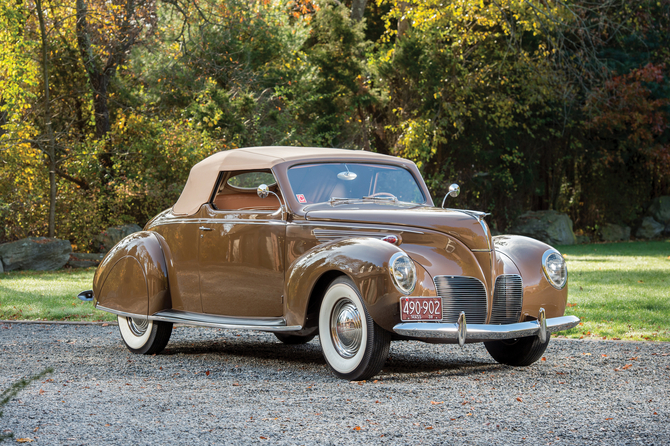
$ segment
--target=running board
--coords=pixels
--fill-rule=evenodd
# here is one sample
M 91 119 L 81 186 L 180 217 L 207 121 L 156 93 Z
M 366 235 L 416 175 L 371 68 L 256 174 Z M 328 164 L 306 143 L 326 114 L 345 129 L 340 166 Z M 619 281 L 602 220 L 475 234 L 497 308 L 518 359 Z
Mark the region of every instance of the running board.
M 150 316 L 128 313 L 111 309 L 98 305 L 96 309 L 127 317 L 177 323 L 187 325 L 226 329 L 250 330 L 272 332 L 293 332 L 302 330 L 302 326 L 298 325 L 287 326 L 284 317 L 246 318 L 229 316 L 225 316 L 188 312 L 177 310 L 167 310 L 158 312 Z

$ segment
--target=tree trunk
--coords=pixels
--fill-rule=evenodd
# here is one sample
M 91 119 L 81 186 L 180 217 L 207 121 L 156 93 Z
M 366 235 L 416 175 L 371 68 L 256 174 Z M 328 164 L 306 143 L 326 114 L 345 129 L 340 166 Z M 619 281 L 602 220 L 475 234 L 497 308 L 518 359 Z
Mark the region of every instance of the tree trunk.
M 398 4 L 401 13 L 401 17 L 398 21 L 397 28 L 397 38 L 398 40 L 402 39 L 410 28 L 410 24 L 405 15 L 408 8 L 408 2 L 403 1 L 399 1 Z
M 111 75 L 108 70 L 104 70 L 98 63 L 91 47 L 91 41 L 88 29 L 87 15 L 88 11 L 84 0 L 76 0 L 76 32 L 78 45 L 82 60 L 90 81 L 93 92 L 94 109 L 96 129 L 96 138 L 104 138 L 111 128 L 107 103 L 107 87 L 109 83 L 109 78 Z
M 367 2 L 367 0 L 353 0 L 351 10 L 351 19 L 356 22 L 360 22 L 363 18 Z
M 57 191 L 56 178 L 56 148 L 55 139 L 52 126 L 52 116 L 50 107 L 49 76 L 49 64 L 47 43 L 46 28 L 42 6 L 42 0 L 36 0 L 36 5 L 40 29 L 40 33 L 42 50 L 42 64 L 44 84 L 45 103 L 44 112 L 44 121 L 47 132 L 48 140 L 48 145 L 47 152 L 49 172 L 50 192 L 49 220 L 48 227 L 48 236 L 52 238 L 55 236 L 55 218 Z

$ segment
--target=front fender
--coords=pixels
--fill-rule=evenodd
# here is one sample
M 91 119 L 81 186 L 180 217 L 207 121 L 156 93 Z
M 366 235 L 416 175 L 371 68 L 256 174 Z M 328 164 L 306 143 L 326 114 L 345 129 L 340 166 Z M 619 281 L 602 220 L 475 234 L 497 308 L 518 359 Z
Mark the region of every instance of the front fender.
M 285 310 L 287 325 L 306 325 L 306 319 L 311 298 L 320 299 L 322 295 L 316 295 L 315 289 L 321 278 L 335 277 L 339 274 L 347 275 L 354 282 L 362 296 L 369 314 L 377 324 L 389 331 L 399 322 L 399 299 L 402 295 L 393 284 L 389 271 L 389 261 L 392 255 L 403 250 L 393 244 L 374 238 L 352 238 L 319 245 L 308 251 L 292 263 L 287 270 L 285 295 L 286 299 Z M 432 279 L 423 267 L 415 262 L 417 273 L 417 284 L 412 294 L 416 296 L 432 296 L 436 295 Z
M 160 235 L 149 231 L 142 231 L 129 235 L 112 248 L 102 261 L 95 273 L 93 284 L 94 298 L 94 305 L 115 311 L 143 315 L 149 315 L 161 310 L 171 307 L 166 263 L 159 239 Z
M 501 235 L 493 238 L 497 256 L 506 256 L 508 259 L 500 259 L 506 262 L 511 261 L 522 276 L 524 290 L 522 312 L 522 320 L 536 319 L 541 308 L 545 308 L 546 317 L 550 318 L 563 316 L 567 302 L 568 288 L 567 284 L 563 289 L 559 290 L 553 287 L 546 278 L 542 269 L 542 256 L 545 251 L 553 248 L 549 245 L 528 237 L 513 235 Z M 506 267 L 502 265 L 506 273 L 515 273 L 514 268 L 510 265 Z

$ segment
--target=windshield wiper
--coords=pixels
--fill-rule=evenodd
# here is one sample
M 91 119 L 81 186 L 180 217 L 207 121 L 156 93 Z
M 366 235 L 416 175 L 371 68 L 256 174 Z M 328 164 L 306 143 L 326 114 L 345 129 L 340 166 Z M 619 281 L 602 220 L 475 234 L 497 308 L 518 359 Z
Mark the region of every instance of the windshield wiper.
M 329 204 L 333 205 L 336 204 L 350 202 L 358 199 L 356 198 L 351 198 L 335 197 L 331 197 L 329 201 Z
M 382 195 L 384 196 L 374 196 L 376 195 L 366 196 L 362 197 L 362 199 L 367 200 L 377 200 L 384 201 L 399 202 L 398 198 L 393 195 L 389 193 L 390 196 Z

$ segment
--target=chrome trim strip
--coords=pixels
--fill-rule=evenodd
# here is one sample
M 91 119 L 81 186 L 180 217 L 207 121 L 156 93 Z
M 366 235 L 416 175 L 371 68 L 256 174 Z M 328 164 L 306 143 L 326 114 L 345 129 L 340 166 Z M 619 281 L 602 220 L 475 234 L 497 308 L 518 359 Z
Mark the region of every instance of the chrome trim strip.
M 512 324 L 502 325 L 474 324 L 467 325 L 466 338 L 468 342 L 482 342 L 540 335 L 542 327 L 539 321 L 529 321 Z M 447 342 L 459 341 L 459 324 L 455 323 L 423 322 L 404 322 L 394 326 L 393 331 L 401 335 L 424 339 L 443 340 Z M 579 325 L 580 319 L 575 316 L 564 316 L 553 318 L 545 319 L 547 336 L 551 333 L 569 329 Z
M 390 235 L 398 236 L 385 232 L 373 232 L 353 231 L 344 229 L 342 230 L 318 229 L 312 229 L 312 235 L 315 236 L 319 241 L 326 242 L 344 238 L 367 237 L 376 238 L 381 239 Z
M 179 323 L 186 325 L 198 326 L 227 329 L 250 330 L 272 332 L 289 332 L 302 330 L 302 326 L 298 325 L 288 326 L 283 318 L 268 318 L 264 319 L 240 318 L 202 314 L 169 310 L 157 313 L 151 316 L 129 313 L 97 305 L 97 309 L 122 316 L 136 318 L 161 321 Z
M 247 317 L 225 316 L 211 314 L 191 312 L 179 310 L 164 310 L 151 315 L 156 318 L 161 317 L 179 320 L 213 323 L 240 326 L 238 325 L 255 326 L 267 326 L 271 327 L 280 326 L 287 326 L 284 317 L 267 317 L 257 318 Z
M 476 219 L 480 222 L 487 216 L 491 215 L 491 213 L 486 213 L 486 212 L 454 208 L 443 208 L 446 210 L 451 211 L 455 211 L 464 213 Z
M 101 305 L 96 305 L 95 308 L 99 310 L 114 314 L 125 317 L 138 318 L 146 319 L 148 317 L 145 315 L 143 315 L 125 312 L 108 308 Z
M 479 222 L 485 234 L 486 239 L 488 248 L 490 250 L 492 250 L 492 242 L 491 237 L 487 223 L 483 220 L 483 216 L 482 218 L 478 218 L 478 222 Z
M 218 219 L 203 219 L 196 218 L 192 219 L 178 219 L 162 221 L 151 227 L 173 224 L 232 224 L 230 223 L 238 224 L 267 224 L 286 225 L 286 222 L 272 219 L 264 220 L 233 219 L 226 219 L 222 218 Z
M 423 234 L 425 233 L 420 231 L 414 230 L 406 229 L 402 226 L 393 227 L 383 226 L 370 226 L 352 225 L 344 223 L 338 224 L 330 223 L 325 221 L 323 222 L 310 222 L 303 221 L 299 222 L 291 222 L 287 225 L 304 226 L 312 226 L 329 227 L 351 229 L 361 229 L 374 230 L 394 232 L 399 233 L 404 233 Z

